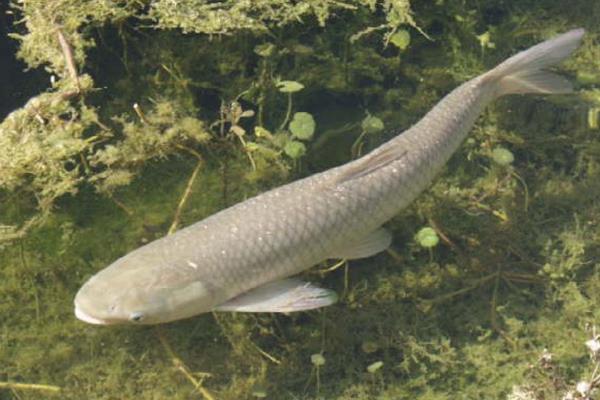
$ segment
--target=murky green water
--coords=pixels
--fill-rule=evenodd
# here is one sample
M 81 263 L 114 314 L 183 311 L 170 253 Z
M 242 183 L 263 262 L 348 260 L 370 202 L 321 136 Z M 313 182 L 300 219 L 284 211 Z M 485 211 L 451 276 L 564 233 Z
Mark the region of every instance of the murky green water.
M 47 27 L 36 40 L 54 52 L 48 58 L 63 98 L 51 97 L 23 113 L 20 135 L 29 139 L 13 149 L 0 149 L 0 236 L 14 238 L 0 242 L 0 399 L 167 399 L 489 399 L 560 399 L 581 380 L 590 380 L 595 365 L 585 345 L 600 320 L 600 158 L 599 133 L 600 82 L 599 1 L 512 2 L 447 0 L 412 5 L 414 22 L 430 39 L 406 23 L 384 48 L 384 34 L 393 32 L 392 24 L 350 42 L 351 35 L 389 22 L 381 8 L 375 13 L 353 1 L 356 11 L 337 9 L 322 28 L 311 13 L 280 28 L 268 20 L 269 31 L 234 31 L 224 37 L 191 34 L 131 18 L 148 10 L 117 17 L 91 17 L 75 31 L 97 44 L 93 49 L 81 44 L 67 23 Z M 73 316 L 73 297 L 84 280 L 134 248 L 165 235 L 176 218 L 182 227 L 268 188 L 350 160 L 359 147 L 363 153 L 416 121 L 451 89 L 521 49 L 579 25 L 588 31 L 583 47 L 560 68 L 577 86 L 575 96 L 513 96 L 498 101 L 482 115 L 470 136 L 429 191 L 387 225 L 394 234 L 393 251 L 328 272 L 326 264 L 304 273 L 306 279 L 337 290 L 342 301 L 327 309 L 290 315 L 209 314 L 159 327 L 98 327 L 82 323 Z M 40 83 L 29 74 L 0 92 L 4 114 L 24 104 L 13 92 L 21 86 L 31 96 L 48 90 L 49 75 Z M 317 123 L 314 138 L 300 140 L 290 131 L 289 120 L 299 111 L 311 113 Z M 71 95 L 75 84 L 55 31 L 61 28 L 72 45 L 83 95 Z M 365 134 L 354 148 L 367 112 L 384 122 L 386 129 Z M 429 250 L 414 237 L 424 227 L 434 228 L 440 242 Z M 288 97 L 276 80 L 296 81 L 305 87 Z M 40 214 L 45 219 L 15 240 L 15 232 Z M 197 152 L 203 163 L 187 197 L 184 193 L 198 161 Z M 233 99 L 254 115 L 235 116 L 230 106 Z M 285 147 L 291 142 L 303 143 L 304 156 Z M 33 2 L 24 14 L 50 10 Z M 56 1 L 57 13 L 68 15 L 66 3 Z M 6 121 L 0 127 L 0 135 L 9 135 Z M 4 60 L 16 57 L 7 47 Z

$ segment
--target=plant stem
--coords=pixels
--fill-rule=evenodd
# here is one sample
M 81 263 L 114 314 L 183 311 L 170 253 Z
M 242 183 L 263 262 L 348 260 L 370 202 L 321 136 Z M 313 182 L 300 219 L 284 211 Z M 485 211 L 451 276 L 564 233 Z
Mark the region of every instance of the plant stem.
M 290 91 L 288 94 L 288 102 L 286 114 L 284 119 L 281 125 L 280 126 L 279 130 L 283 131 L 286 125 L 289 120 L 291 114 L 292 106 L 292 95 Z

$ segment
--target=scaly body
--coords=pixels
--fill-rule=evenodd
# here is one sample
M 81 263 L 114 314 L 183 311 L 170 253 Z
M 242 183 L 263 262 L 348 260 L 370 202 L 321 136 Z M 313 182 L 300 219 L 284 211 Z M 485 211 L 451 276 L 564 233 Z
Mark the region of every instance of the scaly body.
M 403 146 L 405 154 L 384 167 L 363 176 L 339 182 L 339 177 L 365 160 L 361 159 L 266 192 L 215 214 L 201 221 L 139 249 L 140 256 L 163 260 L 165 268 L 172 268 L 190 275 L 190 279 L 200 280 L 220 290 L 223 295 L 215 298 L 215 306 L 231 297 L 268 282 L 296 274 L 328 258 L 339 258 L 346 243 L 356 242 L 378 228 L 407 205 L 426 187 L 456 149 L 467 132 L 488 94 L 477 79 L 462 85 L 435 107 L 421 122 L 367 156 L 370 157 L 392 146 Z M 193 265 L 202 265 L 207 267 L 197 269 Z M 134 257 L 137 253 L 130 253 L 127 257 Z
M 289 282 L 281 287 L 271 284 L 298 273 L 328 258 L 357 258 L 373 254 L 387 247 L 390 238 L 379 228 L 419 195 L 428 185 L 461 143 L 483 108 L 493 99 L 506 93 L 560 93 L 569 91 L 569 85 L 561 78 L 540 69 L 561 61 L 576 48 L 583 34 L 583 30 L 575 30 L 543 43 L 513 57 L 489 72 L 464 83 L 445 97 L 414 126 L 361 158 L 346 164 L 272 190 L 233 206 L 164 238 L 157 240 L 126 255 L 91 279 L 81 290 L 76 299 L 76 313 L 80 319 L 93 323 L 114 323 L 132 321 L 147 323 L 165 322 L 216 309 L 246 311 L 291 311 L 329 305 L 335 300 L 329 292 Z

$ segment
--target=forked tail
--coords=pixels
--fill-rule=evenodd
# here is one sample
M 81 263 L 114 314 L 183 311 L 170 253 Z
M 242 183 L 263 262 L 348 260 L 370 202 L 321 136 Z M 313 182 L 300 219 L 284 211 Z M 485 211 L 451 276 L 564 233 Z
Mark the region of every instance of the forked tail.
M 554 73 L 544 70 L 546 68 L 558 64 L 569 56 L 580 44 L 584 35 L 584 29 L 580 28 L 570 31 L 534 46 L 511 57 L 484 75 L 484 80 L 497 84 L 497 96 L 519 93 L 537 93 L 544 94 L 567 93 L 572 92 L 572 86 L 566 79 Z

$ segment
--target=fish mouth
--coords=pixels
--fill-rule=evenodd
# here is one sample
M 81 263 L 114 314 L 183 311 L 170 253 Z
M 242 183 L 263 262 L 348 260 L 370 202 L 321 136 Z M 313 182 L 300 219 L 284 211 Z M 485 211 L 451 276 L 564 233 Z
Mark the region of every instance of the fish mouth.
M 96 325 L 108 325 L 111 323 L 108 321 L 99 319 L 91 316 L 87 314 L 76 304 L 75 305 L 75 311 L 74 311 L 76 318 L 84 322 Z

